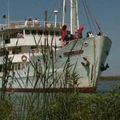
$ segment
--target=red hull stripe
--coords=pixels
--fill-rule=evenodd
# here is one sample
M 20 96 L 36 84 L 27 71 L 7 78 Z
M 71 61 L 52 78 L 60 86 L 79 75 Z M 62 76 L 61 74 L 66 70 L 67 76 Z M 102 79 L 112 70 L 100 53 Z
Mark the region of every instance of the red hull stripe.
M 83 54 L 84 51 L 82 50 L 77 50 L 79 51 L 75 51 L 65 52 L 63 53 L 65 57 L 78 55 Z
M 42 93 L 52 93 L 67 92 L 72 92 L 77 91 L 83 93 L 93 93 L 97 90 L 96 89 L 95 87 L 85 87 L 81 88 L 6 88 L 6 90 L 4 91 L 9 92 L 27 92 Z M 0 88 L 0 91 L 2 91 L 2 88 Z

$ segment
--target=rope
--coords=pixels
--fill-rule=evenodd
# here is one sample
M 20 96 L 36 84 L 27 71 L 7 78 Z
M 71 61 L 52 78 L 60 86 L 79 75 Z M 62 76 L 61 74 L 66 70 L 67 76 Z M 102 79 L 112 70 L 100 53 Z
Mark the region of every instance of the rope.
M 85 10 L 85 14 L 86 14 L 87 20 L 88 20 L 89 28 L 90 28 L 90 30 L 92 31 L 92 28 L 94 28 L 96 33 L 99 33 L 100 32 L 100 33 L 103 33 L 100 26 L 98 23 L 96 19 L 92 14 L 88 6 L 88 5 L 86 0 L 82 0 L 82 3 Z M 93 26 L 93 27 L 92 27 Z
M 95 24 L 92 14 L 86 1 L 87 0 L 84 0 L 85 5 L 88 12 L 90 18 L 88 18 L 92 20 L 91 21 L 94 27 L 93 27 L 97 33 L 97 31 L 96 24 Z
M 86 10 L 86 14 L 88 14 L 87 17 L 88 15 L 90 16 L 86 18 L 90 19 L 88 18 L 91 18 L 91 21 L 94 27 L 96 32 L 98 33 L 100 33 L 98 32 L 103 33 L 100 26 L 97 21 L 95 17 L 92 15 L 91 10 L 90 10 L 86 0 L 82 0 L 82 2 L 83 2 L 85 7 L 84 7 Z M 92 27 L 91 26 L 91 28 L 92 28 Z
M 90 20 L 89 21 L 88 11 L 85 4 L 84 0 L 82 0 L 83 8 L 84 6 L 86 16 L 88 21 L 89 29 L 92 30 L 92 26 Z

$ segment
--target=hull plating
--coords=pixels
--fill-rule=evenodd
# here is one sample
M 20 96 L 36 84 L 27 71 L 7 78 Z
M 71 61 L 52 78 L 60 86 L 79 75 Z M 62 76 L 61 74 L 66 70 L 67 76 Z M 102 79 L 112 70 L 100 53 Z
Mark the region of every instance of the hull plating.
M 60 49 L 54 49 L 54 51 L 49 54 L 47 53 L 43 55 L 39 55 L 33 56 L 30 59 L 30 63 L 27 63 L 27 65 L 26 70 L 22 71 L 15 71 L 14 75 L 8 79 L 7 88 L 8 91 L 12 90 L 17 92 L 23 91 L 30 92 L 34 91 L 35 92 L 40 92 L 44 91 L 49 92 L 49 91 L 53 92 L 57 91 L 72 90 L 73 88 L 77 88 L 78 90 L 82 92 L 91 91 L 95 91 L 97 80 L 101 72 L 101 64 L 104 64 L 110 50 L 111 45 L 111 41 L 109 38 L 102 36 L 95 36 L 97 37 L 88 38 L 87 40 L 83 40 L 81 39 L 77 41 L 71 41 L 71 42 Z M 1 84 L 2 86 L 3 82 L 1 79 Z

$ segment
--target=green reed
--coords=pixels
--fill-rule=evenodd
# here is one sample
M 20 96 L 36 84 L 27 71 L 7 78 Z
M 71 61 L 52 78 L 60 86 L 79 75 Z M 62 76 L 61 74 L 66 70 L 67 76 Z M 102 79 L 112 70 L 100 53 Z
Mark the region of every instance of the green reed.
M 119 87 L 116 87 L 119 89 L 115 89 L 110 92 L 106 93 L 84 94 L 78 93 L 75 88 L 77 87 L 78 83 L 79 75 L 77 75 L 75 71 L 76 65 L 72 66 L 70 64 L 70 59 L 69 55 L 64 64 L 64 68 L 62 73 L 58 74 L 57 68 L 56 70 L 55 68 L 55 64 L 58 60 L 56 58 L 56 48 L 55 46 L 55 51 L 52 50 L 50 45 L 48 43 L 48 38 L 46 38 L 45 41 L 45 45 L 40 47 L 42 55 L 42 62 L 29 61 L 31 62 L 27 63 L 26 63 L 28 66 L 26 72 L 26 79 L 23 79 L 19 73 L 20 72 L 16 72 L 20 79 L 13 77 L 15 76 L 10 76 L 10 74 L 4 74 L 3 79 L 3 85 L 2 87 L 4 88 L 2 92 L 4 97 L 1 97 L 0 102 L 0 119 L 3 120 L 119 120 L 120 116 L 120 102 Z M 66 87 L 74 88 L 72 92 L 67 91 L 56 93 L 47 93 L 45 92 L 41 93 L 37 92 L 37 93 L 33 92 L 29 93 L 16 93 L 13 91 L 9 92 L 11 93 L 6 92 L 7 84 L 9 76 L 10 77 L 17 82 L 22 89 L 22 85 L 28 87 L 29 82 L 33 89 L 39 88 L 40 85 L 43 89 L 48 88 L 57 87 L 58 82 L 59 83 L 63 83 L 63 86 L 59 86 L 61 87 L 68 88 Z M 28 65 L 32 66 L 32 68 L 34 75 L 31 80 L 30 73 L 31 67 Z M 35 41 L 37 49 L 39 50 L 38 44 Z M 11 64 L 10 62 L 5 62 L 9 65 L 8 66 Z M 5 68 L 5 70 L 10 71 L 9 69 Z M 34 40 L 36 41 L 35 38 L 34 36 Z M 8 61 L 8 56 L 7 58 L 6 56 L 7 60 Z M 41 35 L 40 38 L 41 40 Z M 6 72 L 9 73 L 11 72 Z

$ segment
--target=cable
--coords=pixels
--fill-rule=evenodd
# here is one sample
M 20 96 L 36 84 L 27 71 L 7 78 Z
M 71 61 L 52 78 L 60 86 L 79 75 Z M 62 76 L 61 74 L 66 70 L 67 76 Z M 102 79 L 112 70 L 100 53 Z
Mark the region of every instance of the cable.
M 95 16 L 92 15 L 91 10 L 90 10 L 86 0 L 84 0 L 86 7 L 91 19 L 93 24 L 96 31 L 96 32 L 100 33 L 98 32 L 103 33 L 100 26 L 97 21 L 95 17 Z
M 83 8 L 84 6 L 86 16 L 88 21 L 89 28 L 92 32 L 92 27 L 91 23 L 89 19 L 88 11 L 85 4 L 84 0 L 82 0 Z

